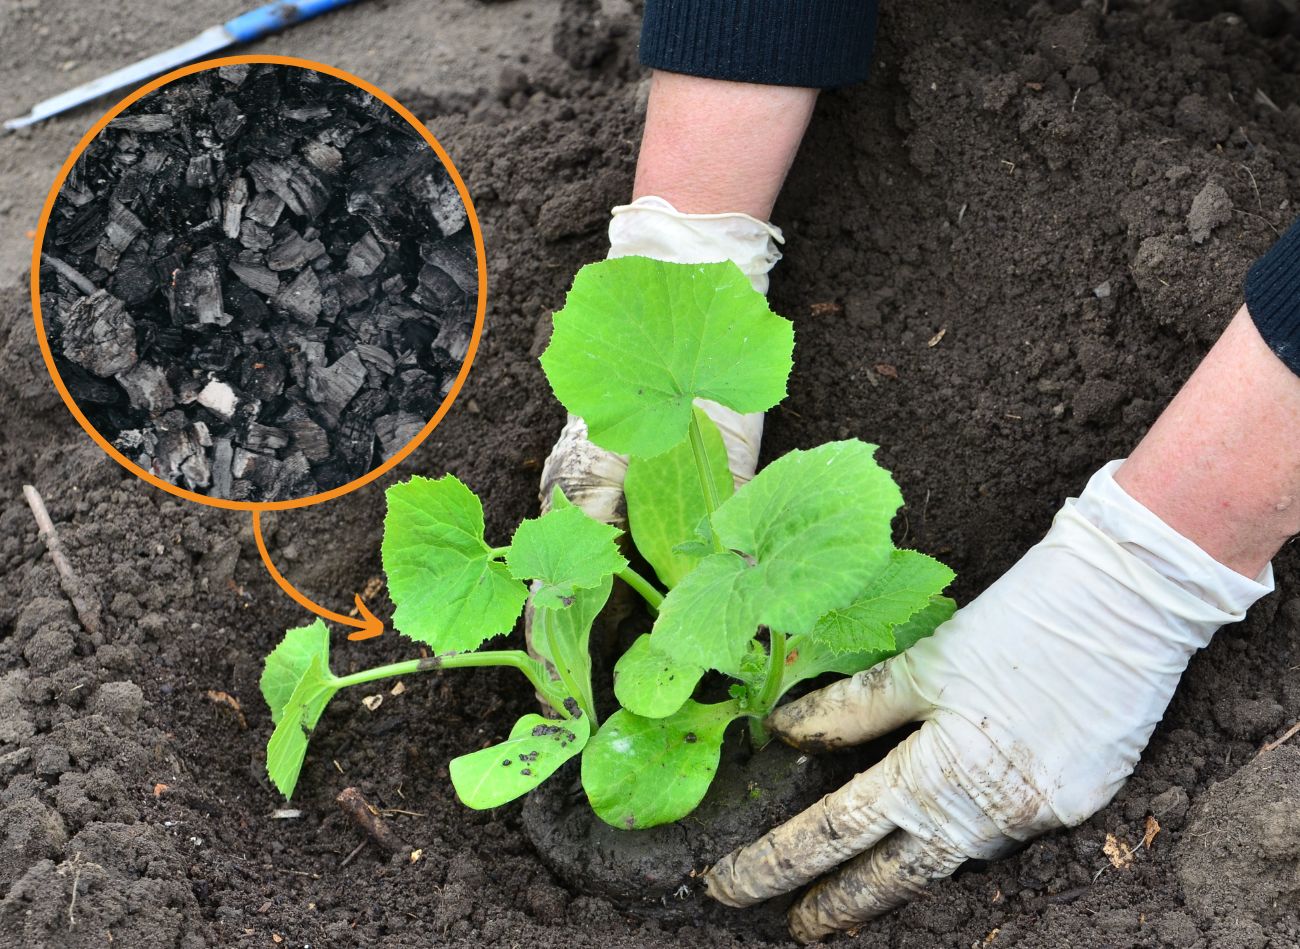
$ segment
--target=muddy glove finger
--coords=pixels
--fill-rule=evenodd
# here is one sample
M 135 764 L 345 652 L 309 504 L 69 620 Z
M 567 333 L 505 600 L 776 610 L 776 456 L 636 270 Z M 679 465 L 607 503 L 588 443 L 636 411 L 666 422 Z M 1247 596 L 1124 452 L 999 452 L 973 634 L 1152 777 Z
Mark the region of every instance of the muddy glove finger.
M 805 751 L 816 752 L 855 745 L 885 734 L 907 723 L 919 720 L 930 710 L 930 706 L 916 689 L 908 660 L 905 654 L 781 706 L 769 716 L 767 724 L 771 732 L 787 743 Z
M 898 782 L 896 750 L 886 759 L 751 844 L 730 853 L 707 872 L 704 878 L 708 895 L 727 906 L 746 907 L 800 887 L 871 848 L 895 830 L 895 825 L 876 804 L 887 799 L 890 786 Z
M 627 458 L 596 446 L 588 440 L 586 423 L 579 417 L 570 415 L 543 467 L 539 492 L 543 514 L 549 510 L 554 489 L 558 486 L 567 499 L 593 518 L 626 530 L 627 518 L 623 487 L 627 466 Z
M 947 849 L 939 839 L 925 839 L 898 829 L 870 850 L 854 858 L 834 874 L 816 885 L 791 908 L 787 917 L 790 932 L 798 942 L 811 942 L 858 925 L 912 900 L 929 884 L 952 874 L 966 859 L 961 853 Z

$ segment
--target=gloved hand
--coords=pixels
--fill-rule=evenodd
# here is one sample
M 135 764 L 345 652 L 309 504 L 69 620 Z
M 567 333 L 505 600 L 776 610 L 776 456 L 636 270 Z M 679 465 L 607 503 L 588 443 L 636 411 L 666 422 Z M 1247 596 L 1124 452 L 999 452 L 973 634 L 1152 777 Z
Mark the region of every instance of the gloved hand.
M 1250 604 L 1273 589 L 1271 566 L 1253 581 L 1214 560 L 1122 490 L 1112 477 L 1120 461 L 1098 471 L 1079 498 L 1067 501 L 1045 538 L 992 586 L 928 638 L 890 661 L 781 707 L 768 720 L 772 732 L 799 748 L 814 750 L 858 744 L 912 721 L 924 723 L 881 762 L 756 842 L 722 858 L 705 876 L 708 894 L 727 905 L 744 907 L 823 878 L 792 907 L 788 920 L 794 938 L 808 942 L 851 927 L 902 904 L 970 858 L 994 858 L 1045 831 L 1081 823 L 1111 800 L 1131 773 L 1194 651 L 1205 646 L 1218 626 L 1241 620 Z
M 662 198 L 647 196 L 612 210 L 609 258 L 637 255 L 675 263 L 706 263 L 731 260 L 739 266 L 757 290 L 766 294 L 769 270 L 781 257 L 776 245 L 783 240 L 780 229 L 742 213 L 682 214 Z M 547 511 L 554 487 L 559 486 L 567 498 L 595 518 L 626 529 L 623 483 L 627 463 L 625 457 L 600 449 L 588 441 L 585 422 L 571 415 L 541 472 L 541 510 Z M 703 399 L 699 403 L 720 430 L 737 486 L 754 476 L 763 429 L 763 413 L 745 415 Z

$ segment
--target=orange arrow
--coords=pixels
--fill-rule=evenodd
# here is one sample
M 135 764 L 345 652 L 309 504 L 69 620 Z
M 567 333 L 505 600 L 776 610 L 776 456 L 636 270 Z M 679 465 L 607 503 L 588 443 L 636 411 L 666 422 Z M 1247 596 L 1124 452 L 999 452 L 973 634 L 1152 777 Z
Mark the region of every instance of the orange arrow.
M 355 595 L 355 607 L 360 617 L 347 616 L 328 610 L 317 604 L 293 587 L 273 564 L 262 533 L 259 509 L 252 512 L 253 531 L 262 560 L 271 576 L 284 592 L 305 609 L 328 620 L 357 629 L 346 637 L 354 642 L 379 636 L 384 632 L 384 625 L 366 606 L 359 594 Z

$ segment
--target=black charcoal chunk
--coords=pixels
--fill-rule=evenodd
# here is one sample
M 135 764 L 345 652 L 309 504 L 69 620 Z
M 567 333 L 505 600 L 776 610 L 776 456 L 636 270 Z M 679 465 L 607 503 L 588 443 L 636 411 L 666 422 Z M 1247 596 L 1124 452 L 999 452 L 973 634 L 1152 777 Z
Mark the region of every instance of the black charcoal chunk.
M 343 157 L 340 151 L 333 146 L 323 142 L 315 141 L 304 145 L 302 151 L 304 158 L 311 164 L 320 170 L 328 174 L 336 174 L 343 169 Z
M 115 131 L 125 131 L 151 133 L 166 131 L 172 128 L 174 123 L 173 116 L 166 114 L 136 114 L 120 116 L 112 120 L 109 127 Z
M 310 461 L 317 462 L 323 461 L 330 457 L 331 451 L 329 440 L 324 429 L 304 413 L 302 417 L 283 420 L 281 424 L 284 430 L 289 433 L 290 447 L 299 452 Z
M 240 226 L 239 241 L 244 247 L 251 250 L 265 250 L 271 246 L 274 240 L 272 233 L 269 229 L 257 223 L 247 215 Z
M 362 386 L 366 375 L 365 368 L 359 356 L 354 350 L 327 367 L 311 367 L 308 373 L 306 389 L 308 398 L 332 416 L 337 419 L 347 404 Z
M 375 430 L 379 440 L 381 456 L 387 461 L 400 451 L 420 433 L 427 421 L 424 416 L 406 412 L 397 412 L 378 418 L 375 422 Z
M 292 282 L 282 289 L 276 297 L 276 305 L 300 321 L 310 325 L 315 323 L 321 312 L 322 298 L 320 283 L 317 274 L 312 269 L 303 269 Z
M 278 220 L 285 206 L 284 201 L 272 192 L 261 192 L 255 196 L 249 204 L 245 216 L 250 220 L 267 228 L 274 227 Z
M 365 277 L 373 273 L 384 259 L 385 253 L 372 233 L 368 231 L 363 238 L 351 247 L 347 254 L 346 261 L 347 269 L 350 274 L 357 277 Z
M 274 296 L 280 290 L 280 280 L 276 273 L 262 263 L 262 256 L 245 252 L 227 265 L 236 279 L 253 291 L 268 296 Z
M 125 391 L 132 407 L 142 411 L 151 416 L 160 414 L 173 407 L 176 403 L 175 396 L 163 370 L 159 367 L 150 363 L 139 362 L 129 370 L 117 373 L 116 378 Z
M 202 154 L 191 157 L 186 170 L 185 179 L 187 185 L 192 188 L 198 188 L 210 186 L 215 180 L 212 158 L 211 154 Z
M 450 242 L 431 243 L 423 242 L 420 246 L 420 256 L 425 263 L 438 268 L 449 275 L 466 295 L 477 293 L 478 284 L 477 263 L 474 255 L 463 251 Z
M 457 234 L 467 225 L 468 217 L 464 203 L 449 175 L 440 165 L 426 172 L 415 175 L 407 182 L 407 189 L 437 225 L 440 232 L 447 238 Z
M 226 499 L 232 499 L 232 486 L 233 478 L 232 473 L 233 449 L 231 438 L 225 437 L 214 440 L 210 463 L 212 483 L 211 496 Z
M 241 176 L 235 176 L 226 187 L 222 215 L 223 233 L 230 238 L 238 238 L 240 234 L 240 226 L 244 210 L 249 201 L 250 191 L 247 180 Z
M 243 84 L 247 77 L 252 65 L 248 63 L 227 64 L 217 68 L 217 73 L 220 78 L 237 86 Z
M 210 116 L 214 130 L 223 139 L 228 141 L 235 138 L 244 129 L 246 122 L 246 117 L 231 99 L 222 97 L 214 101 L 211 107 Z
M 291 211 L 312 221 L 323 212 L 329 201 L 331 190 L 322 177 L 320 172 L 295 157 L 277 162 L 260 159 L 249 163 L 248 171 L 260 190 L 273 192 L 282 199 Z
M 290 439 L 289 434 L 286 430 L 251 421 L 246 430 L 244 444 L 251 450 L 261 452 L 270 452 L 288 446 Z
M 211 247 L 193 256 L 189 266 L 182 269 L 175 275 L 175 300 L 177 310 L 183 321 L 226 326 L 233 318 L 223 310 L 219 259 Z
M 324 245 L 317 237 L 308 238 L 296 231 L 291 231 L 275 245 L 267 256 L 267 266 L 276 271 L 299 270 L 326 252 Z
M 99 377 L 108 377 L 127 370 L 136 364 L 137 357 L 134 321 L 121 301 L 106 291 L 100 290 L 77 301 L 63 316 L 62 339 L 64 357 Z

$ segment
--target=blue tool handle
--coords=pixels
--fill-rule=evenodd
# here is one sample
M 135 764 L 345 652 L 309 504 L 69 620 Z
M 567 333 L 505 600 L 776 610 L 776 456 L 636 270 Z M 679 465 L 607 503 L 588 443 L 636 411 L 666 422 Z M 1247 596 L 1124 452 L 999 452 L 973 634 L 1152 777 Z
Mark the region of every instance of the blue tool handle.
M 312 18 L 318 15 L 347 5 L 355 0 L 276 0 L 270 3 L 245 13 L 226 22 L 223 27 L 238 42 L 249 42 Z

